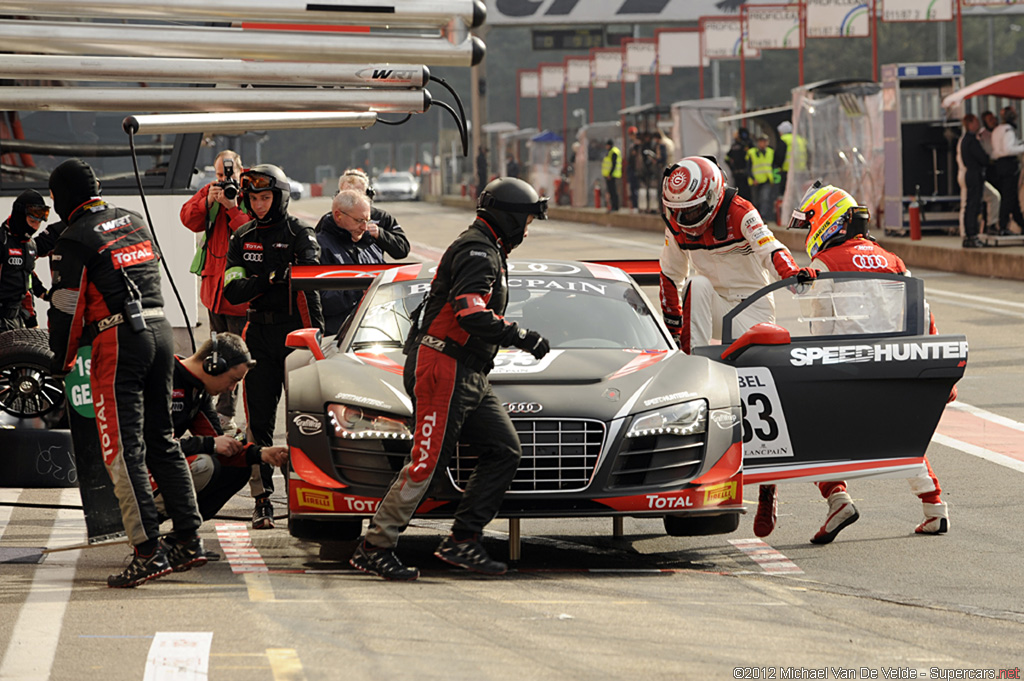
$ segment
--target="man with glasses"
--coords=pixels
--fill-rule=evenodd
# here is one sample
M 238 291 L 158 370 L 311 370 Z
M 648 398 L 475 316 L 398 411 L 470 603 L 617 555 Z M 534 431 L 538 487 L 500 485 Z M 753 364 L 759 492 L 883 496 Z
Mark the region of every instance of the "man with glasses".
M 291 291 L 288 275 L 291 265 L 319 265 L 320 250 L 312 227 L 287 213 L 291 185 L 281 168 L 268 164 L 261 164 L 243 172 L 241 184 L 243 202 L 252 220 L 238 229 L 232 236 L 229 244 L 224 281 L 224 297 L 232 304 L 248 303 L 247 322 L 243 336 L 256 363 L 244 379 L 243 390 L 248 439 L 261 447 L 272 447 L 275 419 L 285 377 L 285 358 L 290 350 L 285 343 L 288 333 L 301 328 L 323 328 L 320 298 L 316 291 Z M 273 509 L 269 498 L 273 491 L 272 467 L 263 465 L 262 491 L 255 493 L 256 503 L 253 518 L 253 529 L 274 528 Z
M 10 217 L 3 223 L 4 230 L 0 230 L 0 331 L 37 326 L 30 290 L 36 253 L 36 248 L 31 236 L 45 223 L 49 215 L 49 209 L 40 193 L 28 188 L 15 199 Z
M 333 199 L 331 212 L 322 217 L 316 229 L 317 237 L 321 250 L 321 265 L 380 264 L 385 262 L 384 253 L 400 260 L 409 254 L 409 243 L 398 224 L 392 229 L 383 229 L 372 219 L 370 198 L 363 192 L 347 189 L 338 193 Z M 363 292 L 352 290 L 325 291 L 321 294 L 325 323 L 325 334 L 335 335 L 344 321 L 361 299 Z

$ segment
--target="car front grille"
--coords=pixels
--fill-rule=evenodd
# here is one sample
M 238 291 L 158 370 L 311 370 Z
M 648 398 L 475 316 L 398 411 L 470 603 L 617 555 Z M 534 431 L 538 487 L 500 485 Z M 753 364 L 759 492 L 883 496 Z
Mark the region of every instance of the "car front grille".
M 589 485 L 606 435 L 605 424 L 600 421 L 577 419 L 512 419 L 523 448 L 523 455 L 508 493 L 560 492 L 581 491 Z M 459 444 L 448 468 L 448 475 L 456 489 L 463 490 L 477 462 L 476 446 Z
M 618 453 L 612 470 L 609 488 L 614 489 L 641 487 L 675 487 L 688 481 L 700 470 L 704 460 L 707 441 L 706 432 L 687 435 L 652 435 L 624 439 L 622 447 Z

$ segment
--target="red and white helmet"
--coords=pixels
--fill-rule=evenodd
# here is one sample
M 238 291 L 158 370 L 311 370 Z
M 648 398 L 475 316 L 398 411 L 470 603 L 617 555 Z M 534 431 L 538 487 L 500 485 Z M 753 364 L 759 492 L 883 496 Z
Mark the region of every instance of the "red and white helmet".
M 698 156 L 691 156 L 683 159 L 665 170 L 662 191 L 662 201 L 667 224 L 672 232 L 678 236 L 683 232 L 690 236 L 698 236 L 706 230 L 723 202 L 726 185 L 724 174 L 716 164 L 707 158 Z

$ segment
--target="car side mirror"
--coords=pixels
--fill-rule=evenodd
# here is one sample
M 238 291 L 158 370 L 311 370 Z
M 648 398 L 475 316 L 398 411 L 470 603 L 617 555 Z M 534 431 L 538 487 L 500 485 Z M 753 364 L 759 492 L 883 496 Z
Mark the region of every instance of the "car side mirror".
M 320 343 L 322 336 L 321 332 L 315 328 L 304 328 L 289 333 L 286 338 L 286 346 L 294 348 L 304 348 L 312 352 L 316 360 L 324 360 L 325 356 L 321 348 Z

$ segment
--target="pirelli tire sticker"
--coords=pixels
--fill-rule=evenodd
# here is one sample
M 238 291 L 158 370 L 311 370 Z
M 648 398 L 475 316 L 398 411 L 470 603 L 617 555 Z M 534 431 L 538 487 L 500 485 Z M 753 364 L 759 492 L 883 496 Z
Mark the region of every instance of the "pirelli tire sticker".
M 743 426 L 743 459 L 793 457 L 794 453 L 780 398 L 770 371 L 767 367 L 743 367 L 737 369 L 741 398 Z

